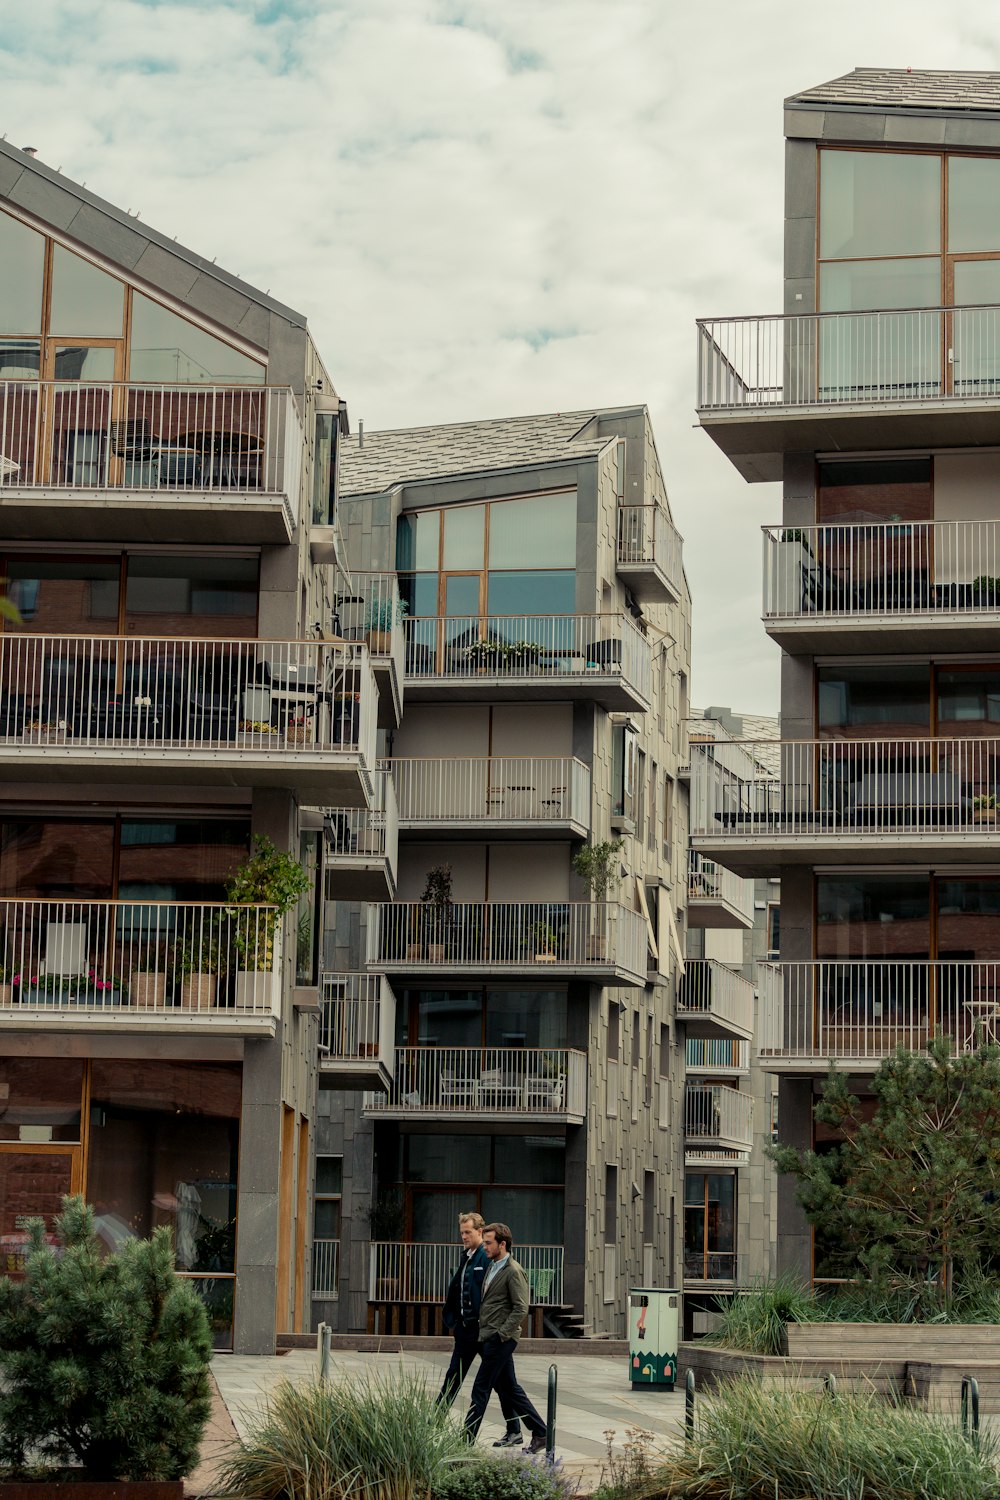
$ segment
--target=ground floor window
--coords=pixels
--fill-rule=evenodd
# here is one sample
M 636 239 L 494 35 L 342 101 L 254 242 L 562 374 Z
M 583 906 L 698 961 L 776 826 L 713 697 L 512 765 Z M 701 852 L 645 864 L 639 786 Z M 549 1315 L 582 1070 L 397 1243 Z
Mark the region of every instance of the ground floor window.
M 340 1249 L 343 1157 L 330 1155 L 317 1155 L 316 1163 L 314 1206 L 313 1295 L 322 1298 L 336 1298 L 339 1293 L 339 1247 Z
M 687 1173 L 685 1179 L 684 1269 L 686 1278 L 693 1280 L 732 1280 L 736 1274 L 736 1174 Z

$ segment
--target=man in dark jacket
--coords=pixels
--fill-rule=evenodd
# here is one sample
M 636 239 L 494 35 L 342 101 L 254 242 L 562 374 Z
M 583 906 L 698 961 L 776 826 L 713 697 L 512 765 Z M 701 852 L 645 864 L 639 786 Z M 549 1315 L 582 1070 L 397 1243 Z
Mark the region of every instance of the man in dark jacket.
M 492 1392 L 496 1389 L 506 1420 L 522 1419 L 532 1434 L 528 1452 L 544 1451 L 546 1440 L 546 1426 L 516 1378 L 513 1356 L 529 1306 L 529 1286 L 524 1270 L 511 1256 L 512 1232 L 504 1223 L 485 1225 L 483 1247 L 490 1261 L 482 1289 L 479 1314 L 481 1366 L 474 1383 L 470 1406 L 465 1421 L 466 1432 L 471 1441 L 475 1441 Z
M 483 1245 L 483 1217 L 477 1213 L 460 1214 L 459 1222 L 464 1251 L 461 1262 L 450 1283 L 444 1305 L 443 1315 L 444 1327 L 453 1334 L 454 1344 L 451 1360 L 437 1401 L 449 1405 L 453 1403 L 469 1369 L 479 1353 L 479 1314 L 484 1279 L 491 1262 Z M 505 1392 L 501 1399 L 501 1408 L 507 1421 L 507 1430 L 504 1437 L 493 1445 L 500 1447 L 520 1447 L 523 1442 L 519 1419 L 511 1413 Z

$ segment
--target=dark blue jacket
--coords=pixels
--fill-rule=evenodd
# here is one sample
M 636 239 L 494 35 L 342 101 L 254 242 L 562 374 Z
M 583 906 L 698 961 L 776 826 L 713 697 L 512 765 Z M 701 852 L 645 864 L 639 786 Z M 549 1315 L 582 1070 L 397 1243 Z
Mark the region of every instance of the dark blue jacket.
M 459 1265 L 450 1282 L 443 1309 L 443 1321 L 446 1329 L 451 1332 L 461 1323 L 478 1322 L 484 1277 L 490 1262 L 484 1246 L 480 1246 L 467 1261 L 464 1249 Z M 462 1298 L 462 1268 L 467 1265 L 465 1288 L 464 1309 Z

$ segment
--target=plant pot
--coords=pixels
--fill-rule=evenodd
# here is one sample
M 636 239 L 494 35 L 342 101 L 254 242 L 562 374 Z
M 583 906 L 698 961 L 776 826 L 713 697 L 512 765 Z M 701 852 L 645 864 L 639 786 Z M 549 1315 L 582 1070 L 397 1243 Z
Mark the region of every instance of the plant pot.
M 984 823 L 994 824 L 996 821 L 996 809 L 985 809 L 983 810 L 974 810 L 972 816 L 972 822 L 986 824 Z
M 66 729 L 38 730 L 32 738 L 31 742 L 39 744 L 56 745 L 65 745 L 70 737 L 70 732 Z
M 366 641 L 371 655 L 388 656 L 391 651 L 391 633 L 383 630 L 372 630 L 366 633 Z
M 534 956 L 535 962 L 545 963 L 556 961 L 556 954 L 547 951 L 545 952 L 536 952 Z
M 237 746 L 245 748 L 266 749 L 275 748 L 281 744 L 281 736 L 275 732 L 255 731 L 246 731 L 242 730 L 237 732 L 235 740 Z
M 412 942 L 407 945 L 406 956 L 408 960 L 415 961 L 420 961 L 423 957 L 423 951 L 421 942 Z
M 604 935 L 596 936 L 587 937 L 587 956 L 589 960 L 604 960 L 606 952 L 606 941 Z
M 181 1005 L 185 1009 L 202 1011 L 214 1008 L 217 1004 L 218 986 L 218 975 L 206 973 L 194 972 L 182 979 L 181 994 Z
M 129 997 L 131 1005 L 136 1008 L 147 1008 L 164 1009 L 166 1000 L 167 977 L 165 973 L 142 971 L 134 971 L 131 976 L 129 984 Z
M 235 1004 L 237 1008 L 256 1011 L 267 1010 L 269 1003 L 273 981 L 273 977 L 270 971 L 257 971 L 237 970 L 235 980 Z
M 286 742 L 291 745 L 304 745 L 311 744 L 313 739 L 312 727 L 311 723 L 300 725 L 290 725 L 286 727 L 285 734 Z
M 6 1007 L 12 1005 L 13 990 L 12 986 L 8 983 L 0 983 L 0 1007 Z
M 445 945 L 442 943 L 429 943 L 427 949 L 427 958 L 429 962 L 436 963 L 443 963 L 445 958 Z

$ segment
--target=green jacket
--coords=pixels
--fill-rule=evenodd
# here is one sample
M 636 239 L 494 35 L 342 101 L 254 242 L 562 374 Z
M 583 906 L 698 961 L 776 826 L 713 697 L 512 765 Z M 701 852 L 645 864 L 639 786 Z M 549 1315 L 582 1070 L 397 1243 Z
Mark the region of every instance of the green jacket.
M 491 1279 L 482 1296 L 479 1314 L 479 1336 L 481 1343 L 498 1333 L 503 1340 L 518 1339 L 529 1308 L 529 1284 L 523 1268 L 511 1256 Z

